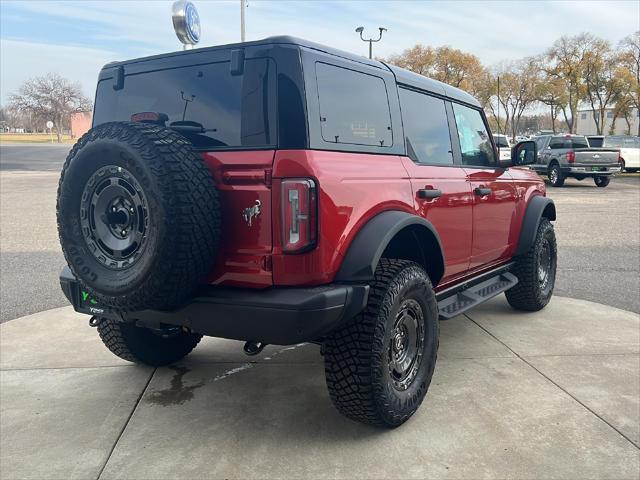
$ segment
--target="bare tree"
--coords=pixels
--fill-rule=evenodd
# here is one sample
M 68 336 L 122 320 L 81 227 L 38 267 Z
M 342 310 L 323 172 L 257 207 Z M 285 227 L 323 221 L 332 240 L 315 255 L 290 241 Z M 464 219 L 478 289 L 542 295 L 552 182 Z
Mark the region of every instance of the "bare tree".
M 548 75 L 559 80 L 564 86 L 567 97 L 567 107 L 569 111 L 569 116 L 564 108 L 563 112 L 569 131 L 575 134 L 578 104 L 585 96 L 585 85 L 583 77 L 585 58 L 595 38 L 592 34 L 585 33 L 571 37 L 564 36 L 557 40 L 547 53 L 548 66 L 544 69 Z
M 388 62 L 417 73 L 465 90 L 474 95 L 478 94 L 480 83 L 486 74 L 486 70 L 476 56 L 448 46 L 443 46 L 435 48 L 418 44 L 400 54 L 389 58 Z
M 92 110 L 92 103 L 81 91 L 79 84 L 73 83 L 57 74 L 51 73 L 41 77 L 36 77 L 25 82 L 19 89 L 17 93 L 9 94 L 9 107 L 19 112 L 41 120 L 52 120 L 57 136 L 58 142 L 62 143 L 62 134 L 64 125 L 68 123 L 72 113 Z
M 636 31 L 635 33 L 624 38 L 619 44 L 621 66 L 629 72 L 627 89 L 629 93 L 629 101 L 636 109 L 636 114 L 640 116 L 640 31 Z M 640 135 L 640 122 L 639 120 L 637 135 Z
M 591 46 L 584 56 L 582 75 L 585 83 L 585 99 L 590 104 L 598 135 L 604 134 L 604 125 L 607 108 L 611 107 L 613 99 L 619 96 L 624 85 L 621 71 L 619 69 L 620 56 L 613 51 L 609 43 L 605 40 L 593 38 L 591 42 Z
M 500 90 L 497 100 L 504 109 L 509 123 L 510 131 L 513 141 L 519 131 L 520 121 L 524 113 L 528 109 L 537 101 L 540 81 L 540 71 L 535 59 L 531 57 L 512 64 L 503 64 L 503 69 L 500 75 Z
M 550 126 L 552 131 L 556 134 L 556 124 L 559 113 L 563 110 L 565 117 L 568 102 L 568 98 L 562 81 L 556 77 L 547 73 L 545 69 L 545 57 L 538 57 L 536 60 L 542 73 L 538 85 L 536 96 L 538 101 L 549 107 L 550 119 Z

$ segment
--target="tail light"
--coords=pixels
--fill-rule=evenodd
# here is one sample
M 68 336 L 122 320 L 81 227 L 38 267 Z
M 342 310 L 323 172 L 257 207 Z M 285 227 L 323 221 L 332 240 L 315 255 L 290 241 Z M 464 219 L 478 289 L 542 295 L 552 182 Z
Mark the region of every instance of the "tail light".
M 619 151 L 618 160 L 618 162 L 621 166 L 624 162 L 624 158 L 621 155 Z
M 316 183 L 311 179 L 287 179 L 282 181 L 282 199 L 281 203 L 283 251 L 287 253 L 299 253 L 314 248 L 316 244 L 318 227 L 317 215 L 318 205 Z
M 568 153 L 567 151 L 566 158 L 568 163 L 574 163 L 575 161 L 575 154 L 573 151 L 569 151 Z

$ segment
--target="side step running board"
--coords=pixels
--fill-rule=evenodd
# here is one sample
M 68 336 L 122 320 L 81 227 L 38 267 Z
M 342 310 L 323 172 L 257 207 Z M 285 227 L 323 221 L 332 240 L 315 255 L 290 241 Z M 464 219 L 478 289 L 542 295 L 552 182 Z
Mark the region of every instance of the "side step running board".
M 452 318 L 488 300 L 509 289 L 518 283 L 517 277 L 509 272 L 503 272 L 488 279 L 456 293 L 448 297 L 438 301 L 439 315 L 440 319 L 444 320 Z

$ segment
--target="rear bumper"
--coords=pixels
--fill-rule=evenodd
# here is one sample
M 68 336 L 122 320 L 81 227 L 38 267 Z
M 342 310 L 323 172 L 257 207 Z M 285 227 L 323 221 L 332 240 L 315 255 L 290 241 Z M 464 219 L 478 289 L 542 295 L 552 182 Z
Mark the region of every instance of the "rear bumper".
M 575 174 L 583 176 L 603 176 L 614 175 L 621 172 L 620 166 L 605 166 L 583 165 L 575 165 L 570 167 L 561 167 L 561 171 L 566 174 Z M 599 169 L 594 172 L 594 168 Z
M 255 290 L 207 286 L 183 306 L 173 311 L 148 310 L 140 311 L 118 311 L 103 307 L 83 297 L 79 283 L 66 266 L 60 276 L 61 288 L 77 312 L 125 321 L 136 321 L 143 325 L 153 326 L 159 323 L 182 326 L 204 335 L 241 340 L 252 340 L 266 343 L 285 345 L 318 339 L 363 310 L 367 302 L 369 285 L 332 284 L 319 287 L 303 288 L 272 288 L 264 290 Z

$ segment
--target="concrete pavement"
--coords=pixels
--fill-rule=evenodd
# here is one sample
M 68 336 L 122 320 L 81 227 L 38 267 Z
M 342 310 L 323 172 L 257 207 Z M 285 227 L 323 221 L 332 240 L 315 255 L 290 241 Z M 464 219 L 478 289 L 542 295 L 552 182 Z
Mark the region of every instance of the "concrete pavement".
M 322 360 L 317 346 L 267 347 L 257 359 L 243 356 L 240 342 L 206 338 L 187 359 L 172 367 L 156 369 L 131 365 L 108 353 L 85 317 L 63 307 L 0 325 L 0 478 L 432 478 L 640 478 L 640 315 L 584 301 L 555 297 L 545 311 L 531 314 L 512 312 L 502 295 L 465 315 L 442 323 L 441 349 L 432 386 L 420 410 L 407 424 L 393 431 L 378 430 L 346 420 L 333 409 L 325 387 Z

